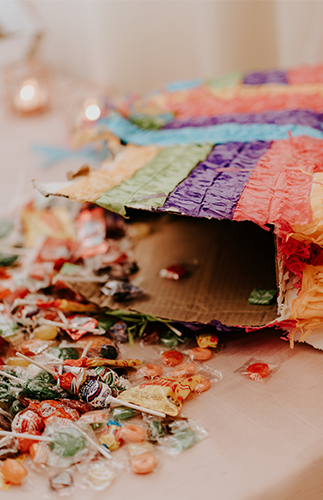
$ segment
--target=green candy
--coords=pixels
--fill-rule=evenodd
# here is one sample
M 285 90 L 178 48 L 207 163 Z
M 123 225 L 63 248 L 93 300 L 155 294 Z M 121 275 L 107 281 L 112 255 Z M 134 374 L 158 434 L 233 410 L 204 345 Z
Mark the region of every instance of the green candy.
M 165 435 L 165 428 L 162 423 L 158 420 L 153 420 L 148 423 L 148 425 L 147 432 L 149 441 L 150 441 L 154 443 L 158 442 L 158 439 L 164 437 Z
M 253 289 L 250 295 L 248 300 L 250 304 L 255 305 L 270 305 L 273 301 L 277 294 L 277 290 L 255 289 Z
M 118 351 L 115 346 L 111 345 L 103 345 L 100 350 L 100 356 L 107 359 L 116 359 L 118 356 Z
M 178 336 L 174 333 L 170 331 L 163 332 L 159 339 L 162 344 L 166 347 L 169 348 L 173 348 L 177 347 L 178 343 Z
M 139 414 L 139 412 L 134 409 L 125 407 L 124 406 L 120 406 L 113 409 L 112 414 L 112 419 L 117 420 L 115 421 L 123 420 L 127 420 Z
M 0 266 L 4 266 L 5 267 L 9 266 L 15 262 L 18 258 L 18 255 L 10 255 L 2 253 L 0 253 Z
M 171 447 L 175 449 L 177 452 L 181 452 L 191 447 L 200 441 L 197 435 L 193 430 L 188 427 L 187 428 L 181 429 L 180 429 L 172 436 L 171 441 Z
M 25 407 L 21 404 L 19 400 L 15 400 L 12 404 L 9 411 L 10 411 L 10 413 L 13 417 L 18 413 L 25 409 Z
M 75 348 L 68 347 L 66 348 L 62 348 L 58 349 L 60 350 L 59 358 L 63 360 L 72 359 L 79 359 L 79 353 L 77 349 Z
M 14 402 L 16 398 L 15 397 L 10 391 L 10 385 L 2 381 L 0 383 L 0 403 L 2 403 L 4 404 L 0 406 L 2 407 L 7 405 L 11 405 Z
M 32 379 L 28 380 L 23 390 L 24 395 L 32 399 L 37 399 L 41 401 L 49 399 L 55 400 L 61 398 L 68 397 L 67 392 L 58 389 L 57 384 L 55 379 L 52 375 L 44 371 L 40 371 L 37 376 Z
M 56 454 L 63 457 L 70 457 L 81 451 L 86 447 L 87 443 L 86 438 L 76 429 L 70 428 L 66 428 L 58 431 L 54 434 L 53 439 L 50 445 L 51 450 Z
M 65 360 L 70 359 L 79 359 L 79 353 L 77 349 L 75 348 L 70 347 L 64 348 L 52 347 L 49 351 L 50 354 L 65 361 Z

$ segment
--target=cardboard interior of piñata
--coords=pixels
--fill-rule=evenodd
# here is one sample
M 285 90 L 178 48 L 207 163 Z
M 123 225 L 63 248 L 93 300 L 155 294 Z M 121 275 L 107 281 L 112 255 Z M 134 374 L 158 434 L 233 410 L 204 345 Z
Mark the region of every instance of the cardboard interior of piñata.
M 160 216 L 156 219 L 151 216 L 152 234 L 138 241 L 133 250 L 135 260 L 140 267 L 134 282 L 144 290 L 145 295 L 128 303 L 117 303 L 100 292 L 100 287 L 94 283 L 74 283 L 73 288 L 79 293 L 99 305 L 112 308 L 127 309 L 174 321 L 208 323 L 215 319 L 228 326 L 257 326 L 266 325 L 277 318 L 277 304 L 267 305 L 252 305 L 247 301 L 253 288 L 268 289 L 276 289 L 274 235 L 250 222 L 236 222 L 212 220 L 199 220 L 187 217 L 171 216 Z M 160 278 L 159 273 L 162 268 L 178 263 L 183 264 L 188 270 L 187 276 L 177 281 Z

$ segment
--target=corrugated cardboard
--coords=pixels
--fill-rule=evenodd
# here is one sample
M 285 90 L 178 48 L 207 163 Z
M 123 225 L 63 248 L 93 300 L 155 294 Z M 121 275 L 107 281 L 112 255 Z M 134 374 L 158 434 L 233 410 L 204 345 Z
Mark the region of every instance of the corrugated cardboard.
M 134 280 L 146 293 L 144 298 L 128 302 L 118 303 L 102 294 L 98 284 L 76 283 L 72 287 L 82 295 L 101 306 L 126 309 L 149 314 L 162 318 L 180 321 L 206 323 L 215 319 L 228 326 L 259 326 L 269 323 L 276 318 L 276 304 L 268 306 L 257 306 L 248 304 L 248 298 L 253 288 L 276 289 L 274 235 L 249 222 L 239 222 L 198 219 L 166 216 L 167 223 L 163 218 L 153 223 L 153 233 L 136 244 L 134 250 L 134 257 L 140 269 Z M 163 268 L 176 263 L 188 264 L 190 271 L 188 276 L 176 281 L 159 277 L 159 271 Z

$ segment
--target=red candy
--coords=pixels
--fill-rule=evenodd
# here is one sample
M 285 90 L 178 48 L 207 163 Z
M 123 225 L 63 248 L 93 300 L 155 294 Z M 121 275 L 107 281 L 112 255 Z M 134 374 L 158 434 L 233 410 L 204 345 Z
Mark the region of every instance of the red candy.
M 30 401 L 30 407 L 38 413 L 42 418 L 46 425 L 50 423 L 58 418 L 66 419 L 74 421 L 79 419 L 80 415 L 78 411 L 59 401 L 49 400 L 45 400 L 40 402 Z
M 268 377 L 270 373 L 269 366 L 265 363 L 255 363 L 250 365 L 247 369 L 248 375 L 250 379 L 255 380 L 261 380 L 264 378 Z
M 161 270 L 160 272 L 160 276 L 164 278 L 175 280 L 177 280 L 181 278 L 186 274 L 186 270 L 182 265 L 176 264 L 175 264 Z
M 42 432 L 44 425 L 43 421 L 38 414 L 30 410 L 18 413 L 13 420 L 12 425 L 12 430 L 16 432 L 23 433 L 28 433 L 31 431 L 37 431 Z

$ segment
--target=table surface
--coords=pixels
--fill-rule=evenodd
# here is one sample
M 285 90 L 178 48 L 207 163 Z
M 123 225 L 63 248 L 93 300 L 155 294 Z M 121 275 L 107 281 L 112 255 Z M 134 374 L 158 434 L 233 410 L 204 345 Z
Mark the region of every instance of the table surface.
M 209 436 L 193 448 L 174 458 L 158 452 L 159 466 L 152 475 L 141 477 L 126 471 L 106 492 L 94 492 L 88 489 L 77 489 L 72 498 L 84 499 L 101 497 L 105 495 L 124 500 L 131 497 L 157 500 L 166 498 L 173 499 L 180 497 L 190 500 L 200 497 L 208 499 L 219 498 L 223 500 L 321 499 L 323 494 L 323 418 L 322 405 L 323 353 L 307 345 L 299 344 L 292 350 L 287 342 L 281 340 L 279 332 L 267 329 L 253 333 L 224 339 L 224 348 L 207 363 L 223 373 L 223 380 L 212 385 L 209 391 L 197 397 L 190 397 L 184 404 L 183 413 L 194 420 L 209 432 Z M 34 144 L 41 144 L 62 147 L 67 147 L 67 130 L 63 110 L 58 108 L 45 115 L 31 118 L 19 118 L 8 115 L 1 104 L 0 109 L 0 140 L 1 162 L 0 202 L 1 216 L 5 216 L 16 206 L 29 196 L 32 191 L 31 180 L 35 178 L 44 181 L 63 180 L 67 170 L 76 169 L 87 160 L 74 159 L 44 168 L 40 157 L 31 151 Z M 280 366 L 266 383 L 248 380 L 234 371 L 252 357 Z M 31 478 L 24 488 L 12 487 L 5 495 L 11 499 L 28 499 L 49 497 L 47 482 L 39 475 L 31 474 Z M 149 359 L 149 352 L 136 345 L 129 354 Z

